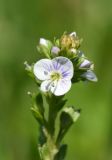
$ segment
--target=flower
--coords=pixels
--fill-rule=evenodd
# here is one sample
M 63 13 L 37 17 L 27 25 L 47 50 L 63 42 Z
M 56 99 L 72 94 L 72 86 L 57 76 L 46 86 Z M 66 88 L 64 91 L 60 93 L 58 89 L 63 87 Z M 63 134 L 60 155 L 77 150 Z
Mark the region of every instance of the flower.
M 72 62 L 67 58 L 65 57 L 59 56 L 61 57 L 57 57 L 51 60 L 49 59 L 42 59 L 38 61 L 34 64 L 34 74 L 36 77 L 38 79 L 42 81 L 40 88 L 43 92 L 49 92 L 49 91 L 55 95 L 55 96 L 59 96 L 63 95 L 69 91 L 71 87 L 71 80 L 73 76 L 74 71 Z

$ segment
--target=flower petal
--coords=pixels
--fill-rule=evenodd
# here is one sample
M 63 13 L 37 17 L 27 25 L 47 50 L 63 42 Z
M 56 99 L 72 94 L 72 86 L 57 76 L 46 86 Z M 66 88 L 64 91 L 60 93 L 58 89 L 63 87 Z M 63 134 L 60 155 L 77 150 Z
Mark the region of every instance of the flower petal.
M 34 75 L 35 75 L 37 79 L 41 80 L 45 80 L 50 78 L 50 73 L 53 68 L 52 65 L 52 61 L 48 59 L 43 59 L 41 60 L 40 60 L 34 64 L 34 68 L 33 72 L 34 70 Z
M 41 88 L 40 86 L 41 90 L 41 91 L 46 92 L 50 91 L 51 86 L 52 82 L 51 80 L 46 80 L 41 83 Z
M 71 82 L 72 81 L 63 79 L 59 81 L 58 80 L 57 85 L 55 82 L 54 87 L 55 88 L 51 87 L 51 91 L 54 95 L 59 96 L 63 95 L 69 91 L 71 87 Z
M 59 71 L 62 75 L 62 77 L 67 79 L 70 80 L 73 76 L 74 71 L 72 62 L 67 58 L 65 57 L 59 56 L 61 57 L 57 57 L 52 60 L 53 66 L 54 66 L 54 70 Z

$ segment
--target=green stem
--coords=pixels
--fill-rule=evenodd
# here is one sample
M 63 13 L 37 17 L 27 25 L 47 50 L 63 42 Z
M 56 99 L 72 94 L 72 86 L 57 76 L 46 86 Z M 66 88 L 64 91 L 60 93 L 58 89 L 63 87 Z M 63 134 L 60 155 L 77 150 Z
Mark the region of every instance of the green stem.
M 62 100 L 63 97 L 56 97 L 53 95 L 47 95 L 46 97 L 46 101 L 48 104 L 49 108 L 48 117 L 47 124 L 45 126 L 45 130 L 43 130 L 44 136 L 45 138 L 46 136 L 46 138 L 43 145 L 42 145 L 40 149 L 41 151 L 41 156 L 42 156 L 41 160 L 58 160 L 59 158 L 57 157 L 57 153 L 59 152 L 61 144 L 59 142 L 58 146 L 56 142 L 55 131 L 55 123 L 57 116 L 58 113 L 64 105 L 66 101 L 67 100 Z
M 54 111 L 53 110 L 53 106 L 49 106 L 49 112 L 48 119 L 49 133 L 51 136 L 52 138 L 54 136 L 55 128 L 55 122 L 57 113 Z

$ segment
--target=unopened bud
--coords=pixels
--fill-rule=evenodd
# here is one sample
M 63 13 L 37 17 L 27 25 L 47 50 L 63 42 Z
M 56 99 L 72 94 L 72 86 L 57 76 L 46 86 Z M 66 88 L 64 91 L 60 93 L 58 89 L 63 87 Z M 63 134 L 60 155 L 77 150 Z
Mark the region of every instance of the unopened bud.
M 47 41 L 46 39 L 42 38 L 40 38 L 40 43 L 39 41 L 40 45 L 43 45 L 47 47 L 48 46 Z
M 51 52 L 54 56 L 58 55 L 59 51 L 60 53 L 60 48 L 56 47 L 58 46 L 53 46 L 51 50 Z
M 68 35 L 63 35 L 61 38 L 60 43 L 62 48 L 68 49 L 73 48 L 78 49 L 80 45 L 81 41 L 78 37 L 77 37 L 75 32 L 72 33 Z
M 86 59 L 85 58 L 81 64 L 80 64 L 79 68 L 84 68 L 93 70 L 94 68 L 94 64 L 88 60 Z

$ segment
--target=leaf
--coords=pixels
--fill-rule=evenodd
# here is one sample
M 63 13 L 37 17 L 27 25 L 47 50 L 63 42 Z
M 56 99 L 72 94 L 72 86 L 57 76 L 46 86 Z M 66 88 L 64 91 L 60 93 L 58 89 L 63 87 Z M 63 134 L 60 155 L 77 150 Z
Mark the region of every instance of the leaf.
M 44 124 L 44 120 L 42 115 L 39 111 L 38 108 L 36 108 L 32 107 L 31 110 L 35 118 L 39 123 L 39 124 L 43 125 Z
M 42 95 L 43 94 L 39 93 L 35 96 L 36 107 L 37 106 L 41 114 L 44 115 L 44 108 Z
M 64 108 L 60 116 L 60 128 L 57 138 L 56 143 L 57 141 L 57 145 L 58 144 L 61 142 L 65 135 L 66 134 L 73 123 L 76 122 L 80 115 L 80 110 L 76 110 L 72 107 L 68 107 Z
M 63 144 L 60 148 L 58 153 L 56 155 L 54 159 L 55 160 L 64 160 L 64 159 L 66 155 L 67 149 L 67 145 L 65 144 Z
M 80 109 L 76 110 L 72 105 L 71 107 L 67 107 L 62 110 L 66 113 L 72 118 L 73 122 L 76 122 L 80 115 Z
M 50 58 L 50 51 L 47 47 L 42 45 L 38 45 L 37 48 L 38 52 L 45 56 L 45 57 Z

